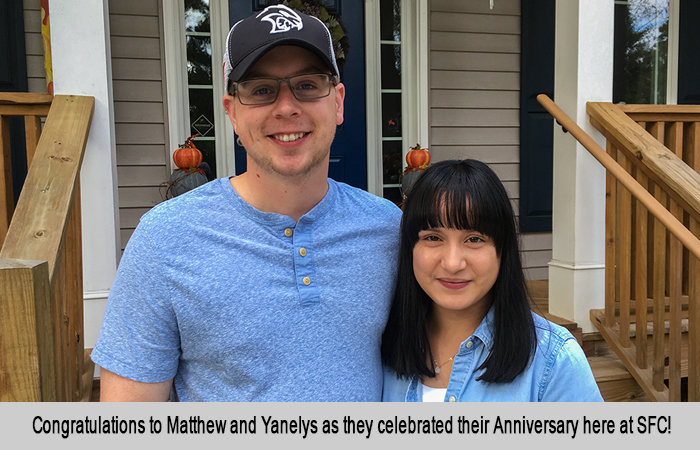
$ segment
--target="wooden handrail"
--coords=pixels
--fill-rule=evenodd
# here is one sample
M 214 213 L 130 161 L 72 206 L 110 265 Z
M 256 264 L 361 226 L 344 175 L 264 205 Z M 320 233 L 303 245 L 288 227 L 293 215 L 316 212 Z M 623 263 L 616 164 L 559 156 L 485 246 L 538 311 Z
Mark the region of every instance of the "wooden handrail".
M 50 279 L 54 281 L 54 276 L 60 245 L 65 236 L 72 205 L 94 109 L 94 98 L 88 97 L 58 95 L 54 97 L 33 162 L 29 168 L 26 180 L 0 253 L 0 258 L 28 260 L 48 261 Z
M 20 93 L 0 92 L 0 115 L 5 116 L 24 116 L 29 115 L 46 116 L 51 106 L 54 96 L 50 94 Z
M 558 122 L 569 132 L 610 172 L 668 229 L 684 244 L 686 248 L 698 258 L 700 258 L 700 240 L 691 232 L 614 160 L 586 133 L 570 118 L 545 94 L 540 94 L 536 98 Z M 674 170 L 674 173 L 684 173 L 683 179 L 688 180 L 688 184 L 696 186 L 697 192 L 688 196 L 692 199 L 700 195 L 700 176 L 696 172 L 697 178 L 686 173 L 690 171 Z M 682 163 L 678 158 L 667 150 L 657 141 L 650 139 L 642 142 L 650 145 L 655 152 L 662 153 L 658 147 L 659 145 L 667 154 L 658 158 L 673 160 L 672 156 Z M 632 128 L 631 132 L 640 136 L 639 126 L 633 121 L 634 127 L 623 121 L 625 127 Z M 694 206 L 700 216 L 700 197 L 698 197 Z M 636 149 L 642 145 L 638 142 L 633 143 Z M 675 162 L 667 166 L 676 168 Z M 673 185 L 678 185 L 677 181 L 671 180 Z M 664 164 L 659 162 L 659 166 Z
M 6 124 L 8 114 L 24 115 L 27 138 L 27 156 L 31 162 L 15 211 L 6 217 L 12 218 L 6 235 L 0 233 L 0 349 L 0 401 L 83 401 L 91 391 L 93 366 L 84 348 L 83 321 L 81 214 L 79 177 L 94 108 L 94 98 L 59 95 L 54 97 L 31 94 L 1 94 L 0 99 L 0 114 Z M 40 115 L 47 102 L 51 104 L 42 133 Z M 10 153 L 4 141 L 2 147 L 5 154 Z
M 617 105 L 605 102 L 588 102 L 587 111 L 594 126 L 657 184 L 664 186 L 666 192 L 697 220 L 700 220 L 700 174 L 690 169 L 679 157 L 669 150 L 660 142 L 652 137 Z M 626 109 L 633 111 L 638 110 L 637 105 L 629 105 Z M 652 112 L 648 106 L 645 111 Z

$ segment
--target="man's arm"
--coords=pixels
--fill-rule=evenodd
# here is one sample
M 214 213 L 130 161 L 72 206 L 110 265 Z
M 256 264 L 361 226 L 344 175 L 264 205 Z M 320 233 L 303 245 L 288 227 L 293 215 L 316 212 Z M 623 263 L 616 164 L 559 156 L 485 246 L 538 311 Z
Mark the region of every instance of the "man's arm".
M 118 375 L 103 368 L 100 368 L 100 402 L 110 402 L 114 401 L 118 402 L 139 401 L 148 402 L 165 401 L 169 400 L 172 383 L 172 379 L 167 381 L 156 383 L 148 383 L 136 381 Z

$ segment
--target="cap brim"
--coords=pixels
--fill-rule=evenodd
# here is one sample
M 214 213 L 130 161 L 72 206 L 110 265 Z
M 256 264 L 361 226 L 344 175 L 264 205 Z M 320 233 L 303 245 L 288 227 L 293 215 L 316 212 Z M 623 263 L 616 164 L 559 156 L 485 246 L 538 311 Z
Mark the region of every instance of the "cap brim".
M 333 64 L 328 58 L 326 54 L 313 45 L 303 40 L 290 38 L 269 42 L 263 45 L 251 52 L 243 58 L 231 72 L 229 79 L 234 82 L 240 81 L 245 78 L 256 63 L 269 51 L 279 46 L 298 46 L 310 51 L 319 57 L 331 71 L 333 75 L 340 76 Z

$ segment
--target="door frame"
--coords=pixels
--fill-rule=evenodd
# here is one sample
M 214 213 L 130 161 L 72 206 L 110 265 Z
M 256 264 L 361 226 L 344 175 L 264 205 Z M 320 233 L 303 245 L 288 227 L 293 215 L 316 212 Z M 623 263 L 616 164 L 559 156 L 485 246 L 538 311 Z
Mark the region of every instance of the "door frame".
M 408 146 L 418 142 L 425 147 L 429 146 L 428 138 L 429 122 L 428 118 L 429 66 L 429 9 L 428 0 L 401 0 L 402 16 L 401 20 L 402 40 L 402 84 L 404 93 L 402 103 L 405 130 L 403 147 L 404 157 L 408 150 Z M 185 35 L 184 37 L 184 0 L 163 1 L 164 43 L 169 139 L 170 163 L 173 170 L 172 154 L 190 130 L 188 108 Z M 379 0 L 365 0 L 365 71 L 366 77 L 367 191 L 381 197 L 383 193 L 382 169 L 381 112 L 381 86 L 379 32 Z M 235 174 L 235 165 L 233 129 L 223 109 L 215 106 L 215 116 L 218 177 Z M 225 40 L 229 30 L 228 17 L 228 0 L 210 0 L 213 69 L 217 66 L 218 55 L 223 55 Z M 224 94 L 222 70 L 213 70 L 213 92 L 215 105 Z

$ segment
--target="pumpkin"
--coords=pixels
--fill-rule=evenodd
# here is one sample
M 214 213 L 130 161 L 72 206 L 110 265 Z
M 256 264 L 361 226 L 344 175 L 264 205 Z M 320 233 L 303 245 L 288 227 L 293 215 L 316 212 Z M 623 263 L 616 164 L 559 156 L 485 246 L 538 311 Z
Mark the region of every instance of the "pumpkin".
M 175 197 L 196 188 L 208 182 L 208 179 L 202 170 L 192 168 L 190 169 L 178 169 L 174 170 L 170 178 L 169 189 L 171 196 Z
M 428 149 L 422 149 L 418 143 L 406 154 L 406 160 L 408 165 L 401 177 L 400 183 L 401 193 L 404 199 L 408 196 L 410 189 L 430 163 L 430 154 Z
M 185 144 L 176 149 L 173 155 L 173 160 L 178 168 L 181 169 L 198 168 L 202 161 L 202 154 L 200 150 L 196 148 L 193 142 L 194 138 L 200 135 L 199 133 L 191 136 L 186 139 Z
M 409 168 L 414 169 L 425 169 L 429 165 L 430 161 L 430 154 L 428 149 L 422 149 L 418 143 L 416 146 L 411 148 L 411 150 L 407 153 L 406 157 L 406 161 Z

